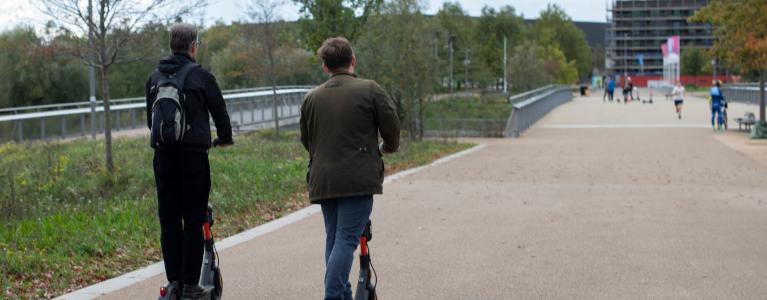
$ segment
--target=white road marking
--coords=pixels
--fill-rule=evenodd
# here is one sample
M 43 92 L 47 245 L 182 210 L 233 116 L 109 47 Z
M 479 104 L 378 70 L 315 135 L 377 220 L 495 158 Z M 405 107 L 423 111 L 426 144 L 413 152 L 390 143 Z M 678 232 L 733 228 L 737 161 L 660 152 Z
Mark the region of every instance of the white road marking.
M 661 128 L 711 128 L 711 125 L 695 124 L 556 124 L 552 125 L 546 125 L 534 126 L 534 128 L 559 129 L 624 129 L 622 128 L 631 129 Z

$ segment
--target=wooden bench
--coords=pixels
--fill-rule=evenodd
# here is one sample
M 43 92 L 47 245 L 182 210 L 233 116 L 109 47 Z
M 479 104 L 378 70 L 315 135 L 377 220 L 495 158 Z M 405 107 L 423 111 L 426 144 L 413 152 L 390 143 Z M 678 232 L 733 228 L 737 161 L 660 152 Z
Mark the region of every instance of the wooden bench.
M 750 127 L 756 123 L 756 119 L 754 113 L 750 112 L 746 112 L 744 116 L 745 117 L 737 118 L 735 120 L 739 126 L 739 130 L 741 130 L 741 126 L 745 126 L 745 130 L 750 130 Z

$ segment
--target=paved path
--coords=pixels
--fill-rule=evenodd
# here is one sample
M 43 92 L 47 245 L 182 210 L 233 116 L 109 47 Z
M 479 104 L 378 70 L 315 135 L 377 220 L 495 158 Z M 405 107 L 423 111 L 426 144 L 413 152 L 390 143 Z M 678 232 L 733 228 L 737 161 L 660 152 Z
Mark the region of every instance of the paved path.
M 380 278 L 379 291 L 382 299 L 763 299 L 767 293 L 767 190 L 764 177 L 765 165 L 734 145 L 738 143 L 767 151 L 765 144 L 749 145 L 741 133 L 714 134 L 707 126 L 708 113 L 702 100 L 687 101 L 684 119 L 677 120 L 671 103 L 661 100 L 652 105 L 604 103 L 597 98 L 579 98 L 557 109 L 519 139 L 477 140 L 488 146 L 461 158 L 427 169 L 384 186 L 385 195 L 376 198 L 374 213 L 374 238 L 370 249 Z M 221 252 L 226 299 L 321 299 L 323 268 L 323 226 L 319 214 Z M 157 277 L 109 295 L 104 299 L 151 299 L 164 279 Z M 754 108 L 734 104 L 730 116 Z M 725 141 L 720 137 L 733 135 Z

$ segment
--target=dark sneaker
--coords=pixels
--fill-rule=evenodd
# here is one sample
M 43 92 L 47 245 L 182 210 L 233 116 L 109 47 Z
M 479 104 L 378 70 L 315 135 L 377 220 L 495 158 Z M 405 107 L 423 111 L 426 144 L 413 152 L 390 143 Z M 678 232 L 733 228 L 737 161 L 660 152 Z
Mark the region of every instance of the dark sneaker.
M 196 299 L 201 297 L 204 292 L 203 288 L 197 285 L 193 285 L 185 284 L 184 285 L 182 293 L 182 298 L 187 299 Z

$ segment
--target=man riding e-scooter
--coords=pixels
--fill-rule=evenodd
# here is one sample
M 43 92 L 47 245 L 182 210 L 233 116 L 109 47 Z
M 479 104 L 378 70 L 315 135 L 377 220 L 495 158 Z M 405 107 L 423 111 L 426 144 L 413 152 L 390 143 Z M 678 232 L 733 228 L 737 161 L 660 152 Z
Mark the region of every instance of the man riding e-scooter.
M 178 287 L 182 298 L 197 299 L 206 291 L 199 285 L 208 230 L 204 229 L 204 224 L 212 225 L 208 201 L 211 184 L 208 150 L 211 146 L 227 146 L 233 144 L 230 120 L 224 99 L 213 75 L 199 66 L 195 61 L 199 44 L 198 31 L 192 24 L 178 23 L 170 28 L 170 48 L 173 54 L 162 59 L 146 84 L 147 125 L 150 129 L 151 147 L 155 150 L 153 164 L 158 200 L 158 212 L 161 230 L 160 239 L 167 279 L 170 284 Z M 209 114 L 214 121 L 218 136 L 212 143 Z

